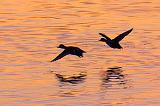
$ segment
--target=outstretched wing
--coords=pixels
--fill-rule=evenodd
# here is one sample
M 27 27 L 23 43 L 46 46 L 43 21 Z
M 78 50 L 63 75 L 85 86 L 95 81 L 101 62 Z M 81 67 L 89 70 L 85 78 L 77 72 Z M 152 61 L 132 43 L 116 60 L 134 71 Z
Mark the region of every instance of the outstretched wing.
M 108 40 L 112 40 L 104 34 L 103 33 L 99 33 L 100 35 Z
M 133 29 L 133 28 L 125 32 L 123 32 L 123 33 L 119 35 L 115 38 L 113 40 L 117 42 L 121 41 L 124 37 L 128 35 Z
M 61 54 L 59 54 L 56 58 L 51 61 L 52 62 L 53 62 L 60 59 L 69 54 L 65 49 Z

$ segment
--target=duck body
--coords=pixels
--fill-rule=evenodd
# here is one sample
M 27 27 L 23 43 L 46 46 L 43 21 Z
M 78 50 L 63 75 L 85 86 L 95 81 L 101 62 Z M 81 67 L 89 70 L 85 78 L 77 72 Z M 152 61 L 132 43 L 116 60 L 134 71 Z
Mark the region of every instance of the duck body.
M 83 53 L 87 53 L 85 51 L 77 47 L 71 46 L 66 46 L 62 44 L 61 44 L 56 48 L 60 48 L 65 50 L 54 59 L 50 62 L 53 62 L 62 58 L 65 56 L 70 54 L 71 55 L 75 55 L 81 58 L 82 56 L 83 58 Z
M 79 57 L 83 57 L 83 53 L 87 53 L 86 52 L 79 48 L 78 47 L 68 46 L 65 50 L 69 53 L 67 54 L 75 55 Z
M 107 41 L 106 39 L 102 38 L 101 37 L 100 41 L 104 42 L 110 47 L 116 49 L 122 49 L 122 46 L 119 44 L 120 43 L 113 40 Z

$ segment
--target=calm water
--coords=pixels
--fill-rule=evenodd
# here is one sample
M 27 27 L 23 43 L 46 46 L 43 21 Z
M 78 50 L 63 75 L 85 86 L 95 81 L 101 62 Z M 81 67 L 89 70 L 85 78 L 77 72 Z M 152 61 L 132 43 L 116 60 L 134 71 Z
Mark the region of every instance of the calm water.
M 94 0 L 90 1 L 84 0 L 78 0 L 74 1 L 66 0 L 0 0 L 0 84 L 0 106 L 99 106 L 160 106 L 160 59 L 160 17 L 159 10 L 160 12 L 159 0 L 148 1 L 144 0 L 136 1 L 138 0 L 121 0 L 117 1 L 109 0 Z M 63 50 L 56 48 L 60 43 L 67 45 L 72 45 L 80 47 L 88 52 L 82 59 L 75 56 L 68 56 L 54 63 L 48 62 Z M 110 48 L 103 43 L 98 41 L 100 39 L 99 32 L 105 33 L 112 38 L 133 27 L 134 28 L 133 32 L 122 41 L 121 44 L 124 49 L 120 50 Z M 81 80 L 74 83 L 60 81 L 54 74 L 58 74 L 70 77 L 81 74 L 80 73 L 85 74 L 85 77 Z

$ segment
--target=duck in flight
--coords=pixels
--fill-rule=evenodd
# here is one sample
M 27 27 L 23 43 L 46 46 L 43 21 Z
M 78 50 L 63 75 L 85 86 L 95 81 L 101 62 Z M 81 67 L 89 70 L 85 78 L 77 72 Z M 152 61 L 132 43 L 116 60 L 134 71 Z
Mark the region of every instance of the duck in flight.
M 104 34 L 103 33 L 99 33 L 103 38 L 102 37 L 99 41 L 105 42 L 107 44 L 112 48 L 117 49 L 121 49 L 122 47 L 119 43 L 122 39 L 130 33 L 133 29 L 133 28 L 129 30 L 124 32 L 113 39 L 111 39 Z
M 70 46 L 66 46 L 62 44 L 61 44 L 56 48 L 61 48 L 65 50 L 61 53 L 55 58 L 50 62 L 53 62 L 62 58 L 67 55 L 72 54 L 70 55 L 75 55 L 81 58 L 82 56 L 83 58 L 83 53 L 87 53 L 81 49 L 77 47 Z

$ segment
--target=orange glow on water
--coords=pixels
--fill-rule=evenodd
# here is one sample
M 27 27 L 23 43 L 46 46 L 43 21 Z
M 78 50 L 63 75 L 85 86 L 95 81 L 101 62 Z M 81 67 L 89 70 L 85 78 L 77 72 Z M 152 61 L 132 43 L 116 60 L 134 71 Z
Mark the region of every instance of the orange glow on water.
M 81 104 L 85 106 L 95 106 L 99 105 L 103 106 L 107 105 L 142 106 L 158 106 L 159 102 L 160 93 L 158 89 L 160 64 L 159 58 L 160 48 L 159 50 L 160 17 L 159 13 L 160 9 L 160 0 L 154 0 L 147 2 L 143 0 L 139 1 L 133 0 L 134 1 L 122 0 L 118 1 L 104 0 L 95 0 L 89 1 L 83 0 L 71 1 L 65 0 L 61 1 L 57 0 L 26 0 L 0 0 L 0 64 L 0 82 L 1 86 L 0 103 L 2 105 L 41 106 L 45 105 L 50 106 L 62 106 L 66 105 L 73 106 L 77 104 Z M 104 33 L 111 38 L 112 38 L 133 27 L 133 30 L 127 37 L 122 40 L 121 44 L 124 49 L 120 50 L 110 48 L 103 43 L 98 41 L 101 36 L 97 34 L 100 32 Z M 81 58 L 74 56 L 67 56 L 54 63 L 49 62 L 63 50 L 56 48 L 61 43 L 69 46 L 70 45 L 77 46 L 88 52 Z M 86 73 L 86 77 L 81 81 L 75 84 L 68 83 L 59 81 L 55 74 L 56 73 L 72 77 L 82 72 Z M 106 75 L 106 71 L 116 67 L 120 67 L 120 73 L 110 73 L 113 75 Z

